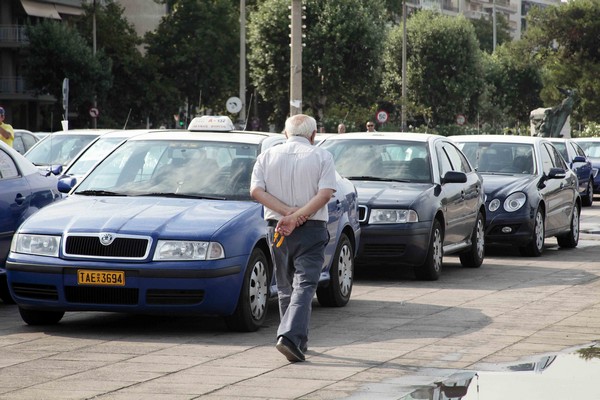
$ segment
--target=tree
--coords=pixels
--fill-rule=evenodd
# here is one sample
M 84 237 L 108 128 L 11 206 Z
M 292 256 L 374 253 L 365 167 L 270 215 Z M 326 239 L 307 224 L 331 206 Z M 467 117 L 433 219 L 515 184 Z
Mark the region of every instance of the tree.
M 163 97 L 169 97 L 170 90 L 158 89 L 156 83 L 161 81 L 153 64 L 147 61 L 139 51 L 142 41 L 135 31 L 134 27 L 123 16 L 124 8 L 113 1 L 108 1 L 105 6 L 101 6 L 97 3 L 95 11 L 92 4 L 83 4 L 85 11 L 83 18 L 77 22 L 77 26 L 82 35 L 86 38 L 89 46 L 93 47 L 92 19 L 95 12 L 96 24 L 96 45 L 111 62 L 113 81 L 110 91 L 98 97 L 98 107 L 100 111 L 98 122 L 98 127 L 123 127 L 127 120 L 127 127 L 145 127 L 145 120 L 148 115 L 155 117 L 162 114 L 154 114 L 151 105 L 160 97 L 156 93 L 157 89 L 161 91 Z
M 481 17 L 479 20 L 473 19 L 468 20 L 474 25 L 475 32 L 480 44 L 480 49 L 488 53 L 492 53 L 494 48 L 493 43 L 493 23 L 492 16 L 487 17 Z M 496 47 L 504 43 L 511 41 L 510 28 L 509 24 L 505 16 L 497 12 L 496 17 Z
M 544 88 L 540 94 L 547 107 L 553 107 L 559 104 L 565 97 L 558 88 L 575 89 L 580 100 L 574 107 L 573 116 L 583 122 L 600 120 L 600 55 L 598 40 L 600 36 L 600 2 L 593 0 L 580 0 L 561 3 L 557 6 L 531 10 L 528 15 L 527 24 L 528 28 L 523 38 L 532 54 L 539 60 L 542 66 Z
M 430 115 L 432 125 L 453 124 L 458 114 L 465 114 L 469 120 L 476 120 L 477 100 L 481 92 L 483 74 L 479 46 L 472 24 L 462 16 L 450 17 L 431 11 L 420 11 L 411 15 L 407 22 L 407 89 L 409 101 L 417 109 Z M 402 76 L 402 26 L 397 26 L 391 33 L 388 39 L 385 60 L 384 89 L 389 98 L 397 100 L 401 90 Z
M 374 102 L 379 94 L 381 49 L 385 33 L 385 9 L 382 0 L 365 1 L 360 0 L 304 0 L 306 18 L 303 22 L 306 26 L 302 61 L 303 103 L 321 123 L 329 104 L 361 104 L 367 106 Z M 272 121 L 281 126 L 289 110 L 290 56 L 289 0 L 265 0 L 251 15 L 248 27 L 248 43 L 250 49 L 248 59 L 251 79 L 262 97 L 273 105 L 274 111 Z
M 62 83 L 64 78 L 69 78 L 69 112 L 77 113 L 77 117 L 68 119 L 74 120 L 70 127 L 76 126 L 85 127 L 89 120 L 88 111 L 95 92 L 102 96 L 110 89 L 112 81 L 110 61 L 101 53 L 94 57 L 91 49 L 79 33 L 74 29 L 65 24 L 47 20 L 43 20 L 40 24 L 27 27 L 26 33 L 30 41 L 22 60 L 24 76 L 29 85 L 39 93 L 52 95 L 57 99 L 62 99 Z M 63 115 L 62 102 L 58 101 L 54 106 L 56 115 Z
M 156 31 L 146 34 L 147 48 L 147 56 L 164 79 L 180 92 L 179 103 L 171 104 L 167 110 L 174 112 L 187 101 L 190 109 L 200 106 L 209 107 L 220 114 L 225 107 L 225 100 L 237 91 L 239 64 L 239 11 L 231 0 L 198 1 L 194 0 L 171 0 L 172 12 L 163 18 Z

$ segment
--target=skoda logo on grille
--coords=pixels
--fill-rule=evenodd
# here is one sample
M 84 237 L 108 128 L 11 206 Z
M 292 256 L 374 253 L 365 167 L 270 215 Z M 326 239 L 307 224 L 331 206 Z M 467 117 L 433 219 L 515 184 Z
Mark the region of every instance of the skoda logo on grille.
M 114 241 L 115 237 L 112 233 L 101 233 L 99 237 L 101 245 L 108 246 Z

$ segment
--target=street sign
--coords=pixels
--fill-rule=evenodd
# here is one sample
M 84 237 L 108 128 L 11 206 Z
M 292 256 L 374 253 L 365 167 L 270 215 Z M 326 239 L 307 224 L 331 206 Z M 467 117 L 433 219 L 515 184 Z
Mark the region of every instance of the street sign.
M 69 87 L 69 81 L 68 77 L 63 79 L 62 90 L 62 97 L 63 97 L 62 101 L 63 109 L 65 112 L 65 117 L 68 113 L 68 107 Z
M 464 115 L 460 114 L 458 114 L 456 118 L 456 123 L 461 126 L 465 124 L 466 122 L 466 117 Z
M 99 110 L 97 108 L 91 107 L 89 111 L 89 115 L 93 118 L 97 118 L 99 114 Z
M 240 98 L 236 97 L 231 97 L 226 101 L 226 105 L 227 111 L 233 114 L 238 113 L 241 111 L 242 107 L 242 102 Z
M 381 110 L 377 112 L 377 121 L 382 124 L 388 121 L 388 114 L 385 110 Z

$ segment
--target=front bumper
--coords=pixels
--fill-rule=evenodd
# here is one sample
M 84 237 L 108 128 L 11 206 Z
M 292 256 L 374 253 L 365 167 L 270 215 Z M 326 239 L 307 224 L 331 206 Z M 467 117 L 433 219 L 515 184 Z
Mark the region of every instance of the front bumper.
M 488 211 L 486 222 L 485 235 L 485 240 L 486 244 L 496 243 L 497 244 L 506 244 L 525 245 L 533 239 L 534 233 L 534 212 L 525 208 L 512 213 L 502 212 L 497 211 L 493 213 Z
M 429 246 L 431 230 L 431 221 L 402 224 L 361 225 L 361 238 L 356 260 L 357 264 L 369 263 L 380 264 L 391 264 L 409 266 L 417 266 L 423 264 L 425 260 Z
M 9 291 L 18 305 L 27 308 L 45 309 L 67 311 L 104 311 L 138 313 L 192 313 L 198 315 L 211 315 L 220 316 L 231 315 L 235 310 L 243 281 L 245 260 L 241 257 L 232 259 L 202 262 L 166 262 L 138 263 L 76 262 L 54 259 L 49 262 L 47 257 L 24 257 L 28 260 L 7 260 L 7 276 Z M 77 273 L 80 269 L 124 272 L 125 282 L 124 286 L 106 285 L 86 285 L 78 284 Z

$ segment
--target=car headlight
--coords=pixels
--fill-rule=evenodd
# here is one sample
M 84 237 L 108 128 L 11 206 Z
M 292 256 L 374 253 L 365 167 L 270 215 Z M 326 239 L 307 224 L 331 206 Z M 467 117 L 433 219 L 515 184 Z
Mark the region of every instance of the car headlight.
M 210 260 L 221 259 L 225 257 L 223 246 L 216 242 L 185 241 L 169 240 L 159 240 L 153 258 L 156 261 L 177 260 L 181 261 L 198 260 Z
M 504 204 L 504 209 L 508 212 L 513 212 L 518 210 L 525 204 L 526 200 L 526 196 L 523 192 L 518 192 L 512 194 L 505 199 Z
M 495 211 L 499 208 L 501 203 L 500 203 L 499 199 L 494 198 L 489 204 L 488 208 L 490 212 L 494 212 Z
M 26 234 L 16 234 L 13 239 L 11 245 L 11 251 L 18 253 L 37 255 L 54 257 L 58 257 L 61 236 Z
M 418 222 L 418 215 L 415 210 L 397 209 L 372 209 L 370 215 L 369 220 L 369 224 L 386 224 L 405 223 Z

